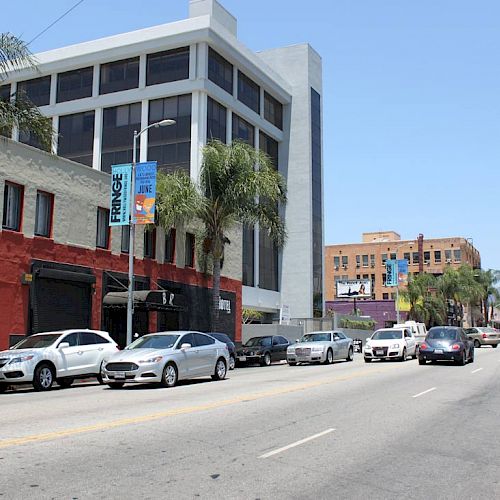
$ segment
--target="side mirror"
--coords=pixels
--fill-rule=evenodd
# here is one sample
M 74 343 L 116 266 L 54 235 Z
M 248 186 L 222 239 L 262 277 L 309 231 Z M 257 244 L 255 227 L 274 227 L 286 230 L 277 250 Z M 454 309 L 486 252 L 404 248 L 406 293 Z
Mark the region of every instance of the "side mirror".
M 58 345 L 58 349 L 61 349 L 69 347 L 71 345 L 67 342 L 62 342 Z
M 192 347 L 191 344 L 187 343 L 183 343 L 181 346 L 181 350 L 186 350 Z
M 295 343 L 299 343 L 300 341 L 301 340 L 297 339 L 296 338 Z

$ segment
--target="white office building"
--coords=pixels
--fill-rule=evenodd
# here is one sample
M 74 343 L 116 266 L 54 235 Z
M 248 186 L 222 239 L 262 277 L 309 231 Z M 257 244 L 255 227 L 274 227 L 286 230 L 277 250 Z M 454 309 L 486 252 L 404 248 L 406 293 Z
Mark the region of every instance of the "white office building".
M 188 19 L 36 54 L 38 72 L 18 72 L 0 87 L 0 99 L 22 90 L 52 121 L 59 136 L 52 152 L 104 172 L 110 172 L 110 165 L 132 161 L 132 132 L 164 118 L 176 119 L 176 126 L 153 128 L 140 137 L 140 161 L 156 160 L 160 170 L 186 169 L 194 180 L 198 178 L 202 148 L 212 137 L 228 143 L 237 137 L 268 153 L 287 180 L 289 201 L 284 211 L 288 234 L 286 246 L 278 251 L 258 228 L 242 228 L 242 306 L 269 313 L 268 318 L 277 318 L 282 305 L 288 305 L 292 317 L 305 318 L 323 314 L 322 70 L 320 57 L 307 43 L 255 53 L 237 40 L 237 20 L 215 0 L 190 0 Z M 12 138 L 36 147 L 35 138 L 12 130 Z

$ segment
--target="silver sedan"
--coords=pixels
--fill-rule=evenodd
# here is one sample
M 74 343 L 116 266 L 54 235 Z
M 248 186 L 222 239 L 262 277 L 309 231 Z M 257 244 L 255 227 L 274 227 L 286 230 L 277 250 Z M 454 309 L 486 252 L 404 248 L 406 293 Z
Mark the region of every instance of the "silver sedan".
M 295 344 L 288 347 L 287 352 L 287 361 L 289 365 L 294 366 L 298 363 L 303 363 L 320 362 L 330 364 L 335 360 L 342 360 L 353 361 L 353 346 L 352 339 L 345 336 L 342 332 L 336 331 L 320 331 L 306 334 Z
M 211 376 L 215 380 L 220 380 L 225 378 L 229 364 L 229 352 L 226 344 L 219 341 L 208 335 L 199 332 L 185 331 L 167 332 L 150 334 L 139 338 L 124 349 L 108 359 L 103 367 L 102 373 L 104 382 L 112 388 L 121 388 L 126 383 L 158 383 L 166 387 L 173 387 L 180 380 Z

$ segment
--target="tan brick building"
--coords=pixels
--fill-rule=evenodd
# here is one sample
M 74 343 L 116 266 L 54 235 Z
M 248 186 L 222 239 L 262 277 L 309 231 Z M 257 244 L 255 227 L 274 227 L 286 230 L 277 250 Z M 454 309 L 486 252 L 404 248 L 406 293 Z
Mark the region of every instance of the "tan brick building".
M 438 275 L 443 274 L 445 268 L 449 266 L 456 268 L 465 263 L 470 265 L 474 268 L 480 268 L 481 264 L 480 255 L 469 239 L 458 237 L 426 239 L 421 235 L 414 240 L 402 240 L 399 234 L 393 231 L 363 233 L 361 243 L 326 245 L 325 250 L 325 301 L 335 300 L 335 284 L 337 280 L 352 279 L 370 279 L 372 283 L 372 298 L 377 300 L 394 299 L 396 288 L 385 288 L 385 260 L 390 259 L 407 259 L 409 272 L 414 274 L 423 272 Z

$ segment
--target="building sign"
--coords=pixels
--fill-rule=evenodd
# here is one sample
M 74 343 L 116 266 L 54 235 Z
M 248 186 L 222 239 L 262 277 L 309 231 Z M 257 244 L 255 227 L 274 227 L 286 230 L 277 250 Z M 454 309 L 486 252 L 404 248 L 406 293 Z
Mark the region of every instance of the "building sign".
M 110 218 L 109 223 L 110 226 L 120 226 L 129 224 L 130 212 L 131 178 L 132 164 L 124 164 L 122 165 L 112 165 L 111 180 Z
M 280 324 L 287 325 L 291 324 L 290 323 L 291 316 L 290 311 L 290 307 L 288 304 L 284 304 L 281 306 L 280 313 Z
M 398 265 L 397 260 L 387 260 L 386 263 L 386 281 L 385 286 L 390 287 L 397 286 L 398 284 Z
M 368 279 L 360 279 L 358 280 L 340 280 L 336 282 L 336 298 L 362 298 L 371 297 L 371 281 Z
M 398 283 L 398 284 L 406 286 L 408 283 L 408 260 L 404 259 L 397 260 Z
M 133 224 L 150 224 L 154 223 L 155 217 L 156 180 L 157 161 L 138 163 L 135 168 L 134 198 L 133 215 Z
M 226 312 L 227 314 L 231 314 L 231 304 L 230 300 L 219 298 L 219 310 L 222 311 Z

